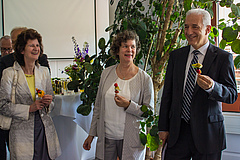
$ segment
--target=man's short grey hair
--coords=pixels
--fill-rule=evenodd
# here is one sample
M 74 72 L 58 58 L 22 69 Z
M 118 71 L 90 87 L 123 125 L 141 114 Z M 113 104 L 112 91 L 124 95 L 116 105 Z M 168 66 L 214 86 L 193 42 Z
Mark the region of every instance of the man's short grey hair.
M 11 37 L 8 35 L 4 35 L 6 36 L 1 37 L 0 42 L 0 48 L 2 44 L 2 40 L 9 40 L 10 39 L 11 41 Z
M 211 16 L 209 12 L 203 9 L 197 8 L 198 9 L 193 9 L 189 10 L 186 14 L 186 17 L 191 14 L 198 15 L 202 15 L 203 23 L 204 26 L 211 25 Z

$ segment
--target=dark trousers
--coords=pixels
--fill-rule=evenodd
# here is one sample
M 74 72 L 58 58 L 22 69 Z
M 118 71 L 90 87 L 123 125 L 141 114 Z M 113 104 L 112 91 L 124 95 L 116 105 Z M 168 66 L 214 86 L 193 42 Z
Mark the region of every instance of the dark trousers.
M 0 160 L 6 160 L 6 156 L 7 152 L 6 145 L 6 143 L 9 148 L 9 130 L 4 130 L 0 129 Z
M 190 125 L 188 124 L 183 120 L 182 119 L 181 124 L 180 134 L 177 142 L 173 147 L 169 148 L 167 147 L 164 160 L 190 160 L 192 157 L 192 160 L 221 160 L 221 152 L 212 154 L 202 154 L 198 152 L 195 145 L 192 137 Z

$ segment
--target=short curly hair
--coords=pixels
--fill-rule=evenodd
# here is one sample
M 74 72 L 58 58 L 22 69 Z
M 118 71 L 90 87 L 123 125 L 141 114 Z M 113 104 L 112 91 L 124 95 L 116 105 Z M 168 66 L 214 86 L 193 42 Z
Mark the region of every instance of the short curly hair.
M 43 52 L 42 37 L 36 30 L 32 29 L 28 29 L 24 31 L 19 34 L 17 38 L 16 43 L 14 47 L 15 52 L 14 53 L 15 60 L 22 66 L 25 66 L 24 55 L 20 53 L 22 53 L 22 51 L 24 51 L 28 40 L 33 40 L 37 39 L 39 43 L 40 49 L 40 53 L 39 57 L 42 56 Z M 38 63 L 38 59 L 35 63 L 37 64 Z
M 117 54 L 119 53 L 119 49 L 121 46 L 122 42 L 127 42 L 127 40 L 135 40 L 136 44 L 136 55 L 138 54 L 141 48 L 141 46 L 140 42 L 139 37 L 136 33 L 135 31 L 131 30 L 126 30 L 122 32 L 121 32 L 116 35 L 116 37 L 114 37 L 112 43 L 110 47 L 110 51 L 111 55 L 112 55 L 118 60 L 119 60 L 119 56 Z

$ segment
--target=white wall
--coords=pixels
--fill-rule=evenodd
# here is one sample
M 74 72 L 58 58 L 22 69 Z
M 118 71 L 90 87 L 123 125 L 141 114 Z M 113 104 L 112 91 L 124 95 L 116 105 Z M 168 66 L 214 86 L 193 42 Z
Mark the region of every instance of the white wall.
M 4 0 L 4 7 L 5 29 L 6 33 L 10 33 L 11 29 L 17 26 L 25 26 L 29 28 L 33 28 L 37 30 L 42 35 L 43 39 L 44 50 L 48 57 L 53 58 L 72 58 L 74 54 L 73 51 L 73 46 L 71 37 L 74 36 L 79 43 L 80 48 L 85 40 L 91 45 L 90 52 L 95 52 L 95 40 L 94 42 L 95 35 L 94 12 L 94 0 L 40 0 L 25 0 L 21 1 L 17 0 Z
M 97 30 L 96 34 L 97 42 L 98 44 L 98 40 L 103 37 L 106 41 L 107 42 L 109 38 L 109 33 L 106 33 L 105 30 L 109 25 L 109 0 L 96 0 L 96 24 Z M 73 63 L 73 60 L 71 59 L 61 59 L 63 60 L 55 59 L 49 59 L 49 62 L 51 70 L 51 77 L 53 78 L 57 77 L 61 78 L 65 78 L 68 76 L 66 75 L 61 73 L 64 69 L 64 67 L 68 65 Z M 78 41 L 78 38 L 77 41 L 80 47 L 82 46 L 83 42 Z M 96 52 L 92 50 L 88 53 L 92 55 L 92 54 Z M 73 47 L 72 45 L 71 49 L 73 50 L 69 51 L 73 54 L 74 54 Z M 90 49 L 92 47 L 90 43 Z M 96 40 L 94 39 L 93 39 L 94 41 Z M 99 52 L 99 50 L 96 51 Z
M 0 14 L 0 35 L 3 36 L 2 29 L 2 12 Z M 2 5 L 1 1 L 3 0 L 0 1 L 0 5 L 1 11 L 2 11 Z

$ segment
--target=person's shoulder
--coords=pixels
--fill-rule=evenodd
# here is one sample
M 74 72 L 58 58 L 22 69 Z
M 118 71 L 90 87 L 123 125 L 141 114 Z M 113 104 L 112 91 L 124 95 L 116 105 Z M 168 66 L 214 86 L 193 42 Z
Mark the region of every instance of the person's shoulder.
M 2 76 L 8 76 L 14 74 L 14 67 L 13 66 L 11 67 L 5 68 L 3 71 Z
M 190 49 L 190 48 L 189 44 L 188 46 L 186 46 L 176 49 L 171 52 L 173 54 L 181 53 L 186 51 Z
M 138 74 L 142 76 L 146 79 L 151 79 L 151 77 L 147 72 L 140 68 L 139 69 Z
M 215 53 L 219 56 L 223 56 L 226 57 L 231 56 L 232 58 L 232 53 L 229 52 L 218 47 L 211 44 L 210 44 L 209 48 L 210 52 Z
M 47 61 L 48 58 L 46 54 L 41 54 L 43 55 L 39 56 L 39 60 L 38 58 L 40 64 L 46 61 Z
M 111 70 L 116 68 L 117 64 L 111 66 L 109 66 L 103 70 L 102 74 L 103 72 L 103 74 L 111 71 Z
M 12 65 L 11 67 L 6 68 L 2 71 L 14 71 L 14 67 Z
M 48 67 L 40 65 L 41 64 L 37 64 L 35 68 L 37 68 L 38 69 L 40 73 L 47 74 L 49 74 L 49 70 Z
M 47 55 L 46 54 L 42 54 L 39 58 L 47 58 Z
M 15 61 L 14 60 L 14 58 L 13 53 L 11 53 L 4 56 L 1 56 L 0 59 L 0 61 L 6 62 L 7 59 L 8 61 L 11 60 Z

